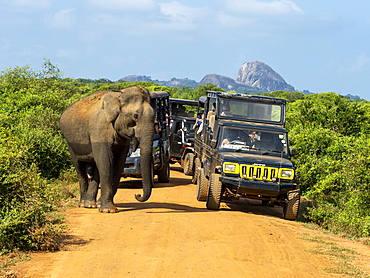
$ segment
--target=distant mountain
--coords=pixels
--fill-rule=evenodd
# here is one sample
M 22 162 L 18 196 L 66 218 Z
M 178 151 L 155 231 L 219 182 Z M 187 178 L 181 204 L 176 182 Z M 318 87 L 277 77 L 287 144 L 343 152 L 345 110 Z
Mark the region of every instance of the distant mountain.
M 236 80 L 241 83 L 252 87 L 268 91 L 274 91 L 278 90 L 289 91 L 295 91 L 294 87 L 286 83 L 284 79 L 270 67 L 266 64 L 262 62 L 258 61 L 254 61 L 252 62 L 248 62 L 243 64 L 239 70 Z
M 265 63 L 258 61 L 244 63 L 239 69 L 236 80 L 229 77 L 217 74 L 208 74 L 202 78 L 202 79 L 199 83 L 193 80 L 186 78 L 181 79 L 173 78 L 169 81 L 165 81 L 153 80 L 150 76 L 140 75 L 130 75 L 122 78 L 118 81 L 128 81 L 132 82 L 137 81 L 145 81 L 154 82 L 164 86 L 172 87 L 183 86 L 187 86 L 195 88 L 199 85 L 204 85 L 208 83 L 214 84 L 223 89 L 229 91 L 231 90 L 239 92 L 256 92 L 261 93 L 279 90 L 288 91 L 295 91 L 294 87 L 286 83 L 284 79 L 270 67 Z
M 186 78 L 179 79 L 175 78 L 173 78 L 169 81 L 156 81 L 161 85 L 162 85 L 170 87 L 176 87 L 187 86 L 195 88 L 199 85 L 196 81 Z
M 173 77 L 170 81 L 166 81 L 154 80 L 149 76 L 141 75 L 130 75 L 122 78 L 117 81 L 124 81 L 133 82 L 137 81 L 139 82 L 144 81 L 157 83 L 157 84 L 169 87 L 176 87 L 187 86 L 195 88 L 199 85 L 196 81 L 186 78 L 178 79 Z
M 119 79 L 119 81 L 123 81 L 134 82 L 140 82 L 144 81 L 153 82 L 153 81 L 150 76 L 140 75 L 130 75 L 128 76 L 127 76 L 123 78 Z
M 205 85 L 208 83 L 213 84 L 217 86 L 226 90 L 236 90 L 234 91 L 243 90 L 250 90 L 254 88 L 252 87 L 237 81 L 229 77 L 217 74 L 207 74 L 207 75 L 203 77 L 201 81 L 200 80 L 199 85 Z

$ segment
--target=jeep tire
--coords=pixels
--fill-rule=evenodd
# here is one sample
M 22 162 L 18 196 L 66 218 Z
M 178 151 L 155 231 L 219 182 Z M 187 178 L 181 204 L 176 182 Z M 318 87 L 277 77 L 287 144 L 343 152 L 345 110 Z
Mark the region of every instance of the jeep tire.
M 200 171 L 201 165 L 200 159 L 197 157 L 195 157 L 194 162 L 194 168 L 192 182 L 193 184 L 197 184 L 197 182 L 199 178 Z
M 183 166 L 184 174 L 187 175 L 193 175 L 194 161 L 194 154 L 189 152 L 185 155 L 185 157 L 183 162 Z
M 208 192 L 209 182 L 205 175 L 204 170 L 204 168 L 200 168 L 199 171 L 199 176 L 197 182 L 197 197 L 196 197 L 198 201 L 206 201 Z
M 300 202 L 300 191 L 299 189 L 297 190 L 289 191 L 287 194 L 287 198 L 285 199 L 285 203 L 283 209 L 283 218 L 287 220 L 296 220 L 298 214 Z
M 212 173 L 210 177 L 210 183 L 207 197 L 206 204 L 207 209 L 212 210 L 219 210 L 221 198 L 222 188 L 222 183 L 219 179 L 221 175 L 216 173 Z
M 165 156 L 164 159 L 162 169 L 158 171 L 158 182 L 163 183 L 167 183 L 169 182 L 170 174 L 170 169 L 169 160 L 167 156 Z

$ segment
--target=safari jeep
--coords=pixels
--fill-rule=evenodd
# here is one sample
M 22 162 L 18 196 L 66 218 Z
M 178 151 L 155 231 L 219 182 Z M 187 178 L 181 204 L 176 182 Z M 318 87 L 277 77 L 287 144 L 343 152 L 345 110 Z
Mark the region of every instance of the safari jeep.
M 169 117 L 169 93 L 162 91 L 158 91 L 154 92 L 150 92 L 151 104 L 155 112 L 155 133 L 153 143 L 153 149 L 154 175 L 158 175 L 158 182 L 165 183 L 169 183 L 170 174 L 169 157 L 170 153 L 169 130 L 168 115 Z M 130 150 L 125 163 L 125 167 L 122 174 L 123 177 L 141 177 L 140 158 L 140 146 L 135 151 L 131 151 L 134 147 L 130 146 Z
M 179 99 L 170 98 L 171 116 L 170 152 L 170 163 L 174 163 L 178 162 L 182 166 L 185 175 L 193 175 L 194 147 L 194 126 L 196 122 L 195 114 L 198 107 L 198 101 L 191 100 Z
M 294 153 L 294 149 L 289 149 L 288 134 L 284 127 L 285 115 L 285 100 L 274 98 L 217 92 L 209 92 L 205 102 L 205 112 L 207 116 L 204 122 L 204 134 L 195 137 L 195 164 L 196 170 L 194 174 L 197 181 L 197 200 L 206 202 L 207 209 L 218 210 L 222 201 L 244 198 L 248 198 L 261 200 L 262 204 L 271 206 L 278 205 L 283 206 L 283 218 L 290 220 L 295 220 L 298 214 L 300 202 L 300 191 L 296 181 L 295 169 L 289 158 Z

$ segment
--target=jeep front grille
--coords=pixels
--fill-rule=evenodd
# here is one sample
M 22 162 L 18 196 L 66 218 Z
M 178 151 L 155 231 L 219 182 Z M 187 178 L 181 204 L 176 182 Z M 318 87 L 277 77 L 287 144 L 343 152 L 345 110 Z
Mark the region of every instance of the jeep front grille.
M 250 179 L 268 181 L 275 181 L 278 179 L 278 175 L 279 171 L 278 168 L 269 167 L 252 165 L 240 165 L 240 177 L 246 179 Z

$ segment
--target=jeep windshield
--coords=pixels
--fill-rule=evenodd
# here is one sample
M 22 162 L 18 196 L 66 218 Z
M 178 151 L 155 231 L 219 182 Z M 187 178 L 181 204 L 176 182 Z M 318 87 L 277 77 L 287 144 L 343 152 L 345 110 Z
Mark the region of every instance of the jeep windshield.
M 224 126 L 220 127 L 219 138 L 218 142 L 220 150 L 249 151 L 259 151 L 264 154 L 271 153 L 283 153 L 287 154 L 287 138 L 286 133 L 282 132 L 274 132 L 265 130 L 251 129 L 239 128 L 237 127 Z
M 218 104 L 219 106 L 217 110 L 219 118 L 230 118 L 242 120 L 246 121 L 263 122 L 282 125 L 284 122 L 284 103 L 262 102 L 257 102 L 245 100 L 242 98 L 219 98 Z

